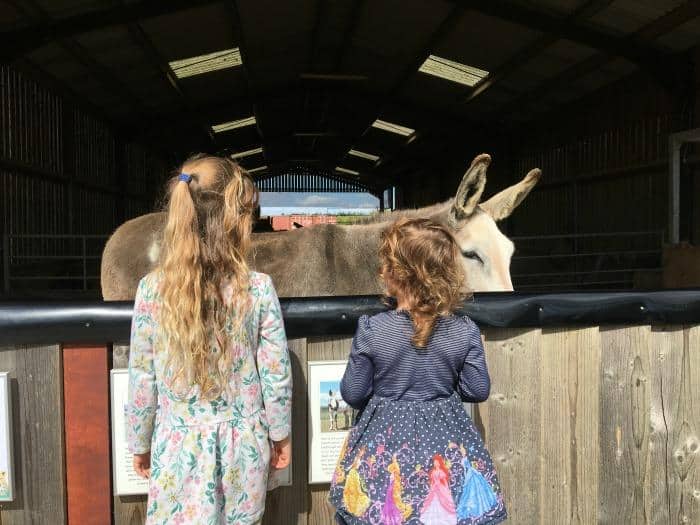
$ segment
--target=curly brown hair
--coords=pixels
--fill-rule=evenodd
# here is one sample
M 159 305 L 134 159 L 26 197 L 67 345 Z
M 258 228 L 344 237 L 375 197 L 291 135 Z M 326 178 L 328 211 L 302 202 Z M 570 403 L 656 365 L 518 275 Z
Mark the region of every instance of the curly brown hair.
M 457 243 L 450 231 L 443 225 L 430 219 L 414 218 L 402 218 L 390 225 L 382 234 L 379 253 L 381 265 L 380 274 L 386 285 L 385 297 L 389 300 L 394 293 L 400 296 L 406 305 L 414 326 L 413 344 L 419 348 L 425 348 L 432 333 L 438 317 L 452 314 L 467 295 L 464 286 L 465 278 L 461 262 L 461 252 Z

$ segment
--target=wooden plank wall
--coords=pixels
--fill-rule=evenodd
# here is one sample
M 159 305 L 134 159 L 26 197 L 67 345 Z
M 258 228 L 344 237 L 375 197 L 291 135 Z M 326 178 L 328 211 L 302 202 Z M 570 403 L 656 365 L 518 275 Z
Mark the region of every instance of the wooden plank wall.
M 15 501 L 0 504 L 0 521 L 2 525 L 58 524 L 66 522 L 66 497 L 64 460 L 63 389 L 61 351 L 59 346 L 43 346 L 20 345 L 12 347 L 0 347 L 0 371 L 10 372 L 13 421 L 15 491 Z
M 497 466 L 513 524 L 589 523 L 612 524 L 641 524 L 700 523 L 700 327 L 656 327 L 644 326 L 578 329 L 486 330 L 487 357 L 493 380 L 491 399 L 479 407 L 487 443 Z
M 700 327 L 656 326 L 563 329 L 487 329 L 484 335 L 493 385 L 489 401 L 478 406 L 477 423 L 481 426 L 499 472 L 512 524 L 637 524 L 700 523 Z M 332 512 L 326 504 L 327 485 L 307 487 L 308 470 L 306 437 L 308 429 L 306 379 L 307 361 L 347 358 L 351 338 L 309 338 L 290 341 L 295 385 L 294 400 L 294 484 L 269 493 L 264 523 L 268 525 L 332 525 Z M 115 524 L 141 525 L 144 517 L 144 498 L 114 498 Z M 114 367 L 126 366 L 127 347 L 115 348 Z

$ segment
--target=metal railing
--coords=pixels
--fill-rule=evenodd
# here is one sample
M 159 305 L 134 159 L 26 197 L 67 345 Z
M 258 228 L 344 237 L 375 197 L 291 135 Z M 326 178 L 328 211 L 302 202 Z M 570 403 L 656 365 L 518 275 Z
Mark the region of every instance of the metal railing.
M 511 273 L 514 286 L 517 290 L 594 289 L 628 289 L 641 286 L 648 282 L 654 287 L 660 287 L 663 247 L 666 233 L 662 230 L 618 232 L 524 236 L 511 237 L 516 247 L 516 253 L 512 259 Z
M 99 290 L 99 270 L 102 250 L 107 239 L 108 235 L 66 234 L 4 234 L 2 240 L 2 259 L 3 291 L 7 296 L 13 292 L 33 290 L 55 290 L 79 292 L 95 292 Z
M 660 283 L 654 282 L 653 275 L 661 275 L 664 231 L 608 232 L 567 235 L 512 236 L 517 250 L 512 260 L 511 273 L 516 290 L 616 289 L 631 289 L 640 275 L 652 276 L 652 287 L 659 287 Z M 26 235 L 4 234 L 2 241 L 2 260 L 3 290 L 5 294 L 30 292 L 34 294 L 49 291 L 75 292 L 84 295 L 99 295 L 99 271 L 102 250 L 108 235 Z

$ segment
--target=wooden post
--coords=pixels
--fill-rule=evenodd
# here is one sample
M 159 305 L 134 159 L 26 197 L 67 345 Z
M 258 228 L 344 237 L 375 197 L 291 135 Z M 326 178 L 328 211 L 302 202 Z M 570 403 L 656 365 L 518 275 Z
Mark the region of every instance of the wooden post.
M 112 492 L 110 462 L 109 381 L 108 347 L 63 347 L 64 391 L 67 503 L 68 525 L 102 525 L 111 523 Z

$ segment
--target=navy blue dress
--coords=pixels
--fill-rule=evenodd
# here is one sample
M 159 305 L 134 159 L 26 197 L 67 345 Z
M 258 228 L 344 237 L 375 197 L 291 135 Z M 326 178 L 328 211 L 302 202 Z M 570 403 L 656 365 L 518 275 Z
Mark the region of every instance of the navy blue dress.
M 333 477 L 329 498 L 337 510 L 336 518 L 339 523 L 353 524 L 416 525 L 481 525 L 498 523 L 506 519 L 506 509 L 492 461 L 477 430 L 463 407 L 462 402 L 480 402 L 488 399 L 490 384 L 479 328 L 468 317 L 448 316 L 439 318 L 425 350 L 412 345 L 413 326 L 409 313 L 398 310 L 391 310 L 371 317 L 361 316 L 352 346 L 347 369 L 341 383 L 341 395 L 348 404 L 360 412 L 344 446 Z

